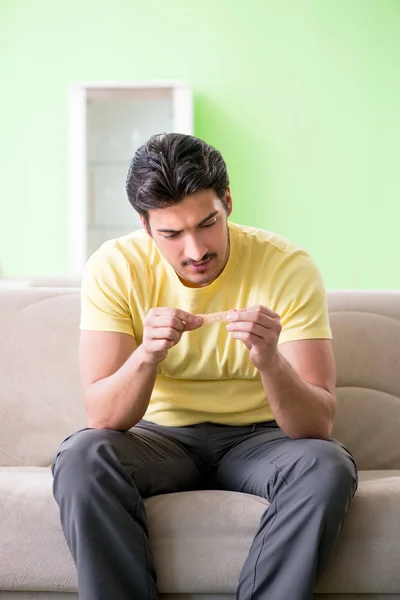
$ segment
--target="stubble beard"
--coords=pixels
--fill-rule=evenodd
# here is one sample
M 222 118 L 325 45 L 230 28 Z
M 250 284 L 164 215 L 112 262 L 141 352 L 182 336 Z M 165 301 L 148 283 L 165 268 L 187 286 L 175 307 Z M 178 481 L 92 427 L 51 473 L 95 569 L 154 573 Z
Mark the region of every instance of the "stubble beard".
M 204 286 L 212 282 L 218 278 L 223 271 L 227 263 L 229 256 L 230 250 L 230 246 L 229 233 L 227 230 L 227 244 L 226 249 L 225 256 L 223 260 L 219 260 L 219 255 L 217 254 L 213 256 L 213 259 L 216 259 L 216 265 L 214 270 L 212 274 L 208 274 L 203 277 L 205 278 L 199 279 L 202 275 L 201 273 L 196 277 L 188 277 L 184 272 L 178 272 L 178 275 L 185 280 L 198 286 Z

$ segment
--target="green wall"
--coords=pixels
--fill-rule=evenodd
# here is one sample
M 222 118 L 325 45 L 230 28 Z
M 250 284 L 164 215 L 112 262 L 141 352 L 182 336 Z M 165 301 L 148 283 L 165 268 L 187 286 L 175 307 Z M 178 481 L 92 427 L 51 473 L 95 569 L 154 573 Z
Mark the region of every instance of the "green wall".
M 288 237 L 311 252 L 320 267 L 328 288 L 399 288 L 400 104 L 400 0 L 129 0 L 0 0 L 1 133 L 0 138 L 0 262 L 6 275 L 67 272 L 67 89 L 73 80 L 183 79 L 191 83 L 195 92 L 195 134 L 218 147 L 227 160 L 235 205 L 233 220 L 270 229 Z

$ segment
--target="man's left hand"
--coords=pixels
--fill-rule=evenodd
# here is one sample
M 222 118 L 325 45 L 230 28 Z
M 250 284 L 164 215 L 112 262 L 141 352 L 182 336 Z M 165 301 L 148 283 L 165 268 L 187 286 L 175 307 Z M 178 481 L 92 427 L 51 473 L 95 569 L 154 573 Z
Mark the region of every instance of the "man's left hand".
M 278 353 L 278 342 L 282 327 L 279 315 L 266 307 L 258 305 L 244 309 L 231 311 L 229 317 L 230 322 L 227 326 L 227 330 L 231 332 L 234 338 L 242 341 L 250 351 L 250 359 L 253 365 L 261 372 L 267 370 L 272 364 Z

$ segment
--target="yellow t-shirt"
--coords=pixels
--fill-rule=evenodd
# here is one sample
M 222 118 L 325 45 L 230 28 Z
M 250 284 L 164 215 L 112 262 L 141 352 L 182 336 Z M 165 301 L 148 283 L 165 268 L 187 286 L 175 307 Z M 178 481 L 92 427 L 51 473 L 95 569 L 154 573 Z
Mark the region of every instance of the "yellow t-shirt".
M 208 313 L 263 304 L 280 315 L 282 326 L 279 344 L 294 340 L 331 337 L 324 285 L 316 265 L 308 254 L 284 238 L 263 230 L 229 223 L 230 253 L 228 261 L 221 275 L 207 287 L 193 288 L 184 286 L 173 269 L 159 251 L 153 240 L 143 230 L 104 243 L 87 262 L 82 281 L 81 330 L 122 332 L 134 336 L 139 345 L 142 341 L 144 317 L 152 307 L 178 308 L 193 313 Z M 167 357 L 158 367 L 158 374 L 145 419 L 166 426 L 181 426 L 203 422 L 210 422 L 233 425 L 245 425 L 270 420 L 274 418 L 263 388 L 259 372 L 250 362 L 248 349 L 241 341 L 231 338 L 224 322 L 184 333 L 179 343 L 170 350 Z

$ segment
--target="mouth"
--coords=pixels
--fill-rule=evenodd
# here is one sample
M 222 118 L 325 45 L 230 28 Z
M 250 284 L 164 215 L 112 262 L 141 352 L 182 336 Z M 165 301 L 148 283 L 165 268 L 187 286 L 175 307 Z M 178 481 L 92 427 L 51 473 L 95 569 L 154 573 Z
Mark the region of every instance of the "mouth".
M 210 257 L 208 260 L 201 263 L 197 263 L 188 265 L 190 269 L 191 269 L 196 272 L 202 272 L 206 271 L 208 267 L 213 259 L 213 257 Z

